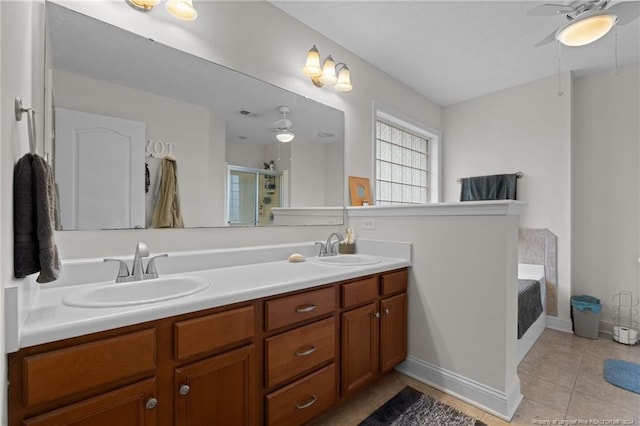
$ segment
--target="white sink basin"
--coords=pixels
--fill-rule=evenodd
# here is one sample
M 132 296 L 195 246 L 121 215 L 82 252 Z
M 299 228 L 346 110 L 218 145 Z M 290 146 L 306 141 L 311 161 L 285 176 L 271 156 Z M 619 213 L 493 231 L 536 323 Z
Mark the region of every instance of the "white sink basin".
M 312 262 L 329 265 L 350 266 L 355 266 L 375 264 L 381 262 L 381 259 L 373 256 L 363 255 L 358 254 L 350 255 L 342 255 L 319 257 L 315 257 L 309 258 Z
M 161 278 L 123 283 L 112 283 L 74 291 L 66 295 L 62 301 L 66 306 L 97 308 L 119 307 L 153 303 L 184 297 L 203 291 L 210 286 L 209 281 L 198 277 L 185 276 L 183 277 L 175 277 Z

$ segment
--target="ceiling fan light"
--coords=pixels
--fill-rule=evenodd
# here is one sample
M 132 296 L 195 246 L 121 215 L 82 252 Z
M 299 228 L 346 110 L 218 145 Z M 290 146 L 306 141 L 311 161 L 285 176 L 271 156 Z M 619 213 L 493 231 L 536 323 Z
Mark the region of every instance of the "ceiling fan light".
M 334 88 L 338 91 L 344 91 L 342 92 L 351 91 L 353 88 L 350 79 L 350 72 L 349 68 L 345 65 L 343 65 L 339 72 L 337 81 Z
M 195 8 L 193 7 L 192 0 L 169 0 L 166 4 L 166 9 L 170 14 L 179 19 L 187 21 L 192 21 L 197 18 L 198 14 Z
M 295 135 L 294 133 L 286 129 L 285 129 L 278 131 L 275 136 L 277 140 L 284 143 L 288 143 L 292 141 L 294 139 Z
M 324 84 L 335 84 L 337 81 L 336 70 L 335 63 L 331 55 L 329 55 L 324 62 L 322 71 L 322 75 L 319 78 L 320 82 Z
M 307 57 L 305 65 L 302 71 L 305 76 L 312 77 L 319 77 L 322 73 L 322 69 L 320 66 L 320 60 L 319 53 L 315 45 L 309 50 Z
M 599 39 L 608 33 L 617 21 L 617 16 L 608 14 L 600 14 L 581 19 L 577 19 L 559 30 L 556 37 L 558 41 L 567 46 L 575 47 L 587 45 Z

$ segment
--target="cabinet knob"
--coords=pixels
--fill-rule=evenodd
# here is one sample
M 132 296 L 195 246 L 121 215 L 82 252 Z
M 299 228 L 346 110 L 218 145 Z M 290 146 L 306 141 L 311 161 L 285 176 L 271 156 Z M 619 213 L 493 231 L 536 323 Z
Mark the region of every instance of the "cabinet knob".
M 296 404 L 296 409 L 300 410 L 303 409 L 307 408 L 313 405 L 317 400 L 317 399 L 316 395 L 311 395 L 311 399 L 307 402 L 303 404 Z
M 153 409 L 157 406 L 158 402 L 156 398 L 151 398 L 146 401 L 145 408 L 149 410 Z
M 316 347 L 315 346 L 311 346 L 309 350 L 299 352 L 295 352 L 295 355 L 299 357 L 309 355 L 316 351 Z
M 295 309 L 297 313 L 307 313 L 312 311 L 316 309 L 316 305 L 314 304 L 310 304 L 303 306 L 299 306 Z
M 182 385 L 179 389 L 179 394 L 183 396 L 187 395 L 190 391 L 190 386 L 185 384 L 186 385 Z
M 376 312 L 373 314 L 375 318 L 380 318 L 381 314 L 380 316 L 380 312 Z
M 385 314 L 388 315 L 390 314 L 390 310 L 387 308 L 385 308 L 384 311 Z

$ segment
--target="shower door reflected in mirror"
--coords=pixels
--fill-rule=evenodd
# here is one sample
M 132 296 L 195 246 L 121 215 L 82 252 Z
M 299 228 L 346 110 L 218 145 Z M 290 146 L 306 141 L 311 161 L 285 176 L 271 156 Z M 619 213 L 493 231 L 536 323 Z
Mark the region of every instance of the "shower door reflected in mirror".
M 284 197 L 282 172 L 233 166 L 228 166 L 227 188 L 228 224 L 234 226 L 265 226 L 273 224 L 274 218 L 271 208 L 282 207 Z

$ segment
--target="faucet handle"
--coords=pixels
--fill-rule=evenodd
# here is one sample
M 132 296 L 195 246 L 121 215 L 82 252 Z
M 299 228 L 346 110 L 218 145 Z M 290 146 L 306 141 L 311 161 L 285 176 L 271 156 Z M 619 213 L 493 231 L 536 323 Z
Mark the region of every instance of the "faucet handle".
M 123 278 L 125 278 L 129 277 L 129 270 L 127 265 L 123 260 L 112 258 L 107 258 L 103 259 L 103 263 L 110 262 L 119 262 L 119 267 L 118 274 L 116 278 L 116 282 L 121 282 Z
M 164 257 L 168 257 L 168 254 L 163 254 L 152 257 L 148 262 L 145 274 L 150 276 L 145 278 L 156 278 L 158 277 L 158 273 L 156 268 L 155 261 L 157 258 Z
M 326 255 L 327 252 L 325 244 L 322 242 L 318 241 L 313 244 L 315 245 L 319 245 L 320 247 L 318 256 L 321 257 L 325 255 Z

